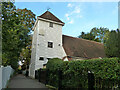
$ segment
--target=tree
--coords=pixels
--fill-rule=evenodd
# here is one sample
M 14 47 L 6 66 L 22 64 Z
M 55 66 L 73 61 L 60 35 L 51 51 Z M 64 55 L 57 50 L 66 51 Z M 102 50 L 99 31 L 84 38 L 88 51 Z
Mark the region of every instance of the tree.
M 3 21 L 2 28 L 2 49 L 3 53 L 2 58 L 3 62 L 1 63 L 4 65 L 10 65 L 15 69 L 16 69 L 18 65 L 17 66 L 18 62 L 18 59 L 20 55 L 20 53 L 22 50 L 22 48 L 24 48 L 30 44 L 31 43 L 30 40 L 30 32 L 32 27 L 34 23 L 33 24 L 33 20 L 35 20 L 35 14 L 29 10 L 25 9 L 25 11 L 21 9 L 18 10 L 17 11 L 15 6 L 14 3 L 10 2 L 2 2 L 2 23 Z M 22 11 L 27 12 L 25 13 L 21 13 Z
M 27 46 L 26 48 L 23 48 L 21 53 L 20 54 L 20 59 L 22 63 L 23 61 L 23 68 L 24 66 L 26 70 L 27 68 L 25 67 L 28 67 L 30 63 L 31 53 L 30 47 Z
M 94 38 L 98 38 L 100 42 L 104 42 L 104 38 L 105 34 L 109 32 L 109 29 L 107 28 L 102 27 L 98 28 L 94 27 L 95 28 L 91 29 L 90 33 L 91 33 L 96 37 Z
M 105 48 L 105 52 L 108 57 L 118 57 L 119 53 L 118 52 L 118 45 L 119 47 L 118 42 L 119 38 L 118 37 L 118 31 L 112 30 L 108 35 L 104 44 Z
M 3 59 L 2 64 L 5 65 L 10 65 L 14 68 L 18 67 L 17 66 L 17 62 L 16 64 L 17 60 L 16 61 L 17 56 L 16 58 L 17 55 L 14 55 L 15 51 L 13 54 L 14 49 L 13 51 L 13 46 L 15 43 L 16 42 L 12 42 L 14 37 L 14 31 L 16 22 L 18 22 L 18 21 L 15 15 L 16 15 L 15 11 L 15 7 L 13 3 L 11 2 L 2 2 L 2 61 Z M 16 48 L 15 46 L 14 48 Z
M 104 38 L 105 34 L 109 33 L 109 29 L 107 28 L 101 28 L 103 27 L 97 28 L 95 27 L 92 29 L 91 30 L 89 33 L 85 34 L 85 32 L 81 32 L 81 35 L 78 36 L 78 38 L 81 38 L 95 41 L 100 42 L 104 43 L 102 42 L 104 42 Z
M 81 32 L 81 35 L 78 36 L 78 38 L 84 38 L 82 39 L 92 40 L 98 42 L 100 42 L 98 38 L 94 38 L 96 37 L 91 33 L 89 33 L 85 34 L 85 32 Z
M 85 34 L 86 33 L 82 31 L 81 33 L 82 34 L 77 37 L 79 38 L 84 38 Z
M 117 29 L 118 35 L 118 56 L 120 59 L 120 29 Z

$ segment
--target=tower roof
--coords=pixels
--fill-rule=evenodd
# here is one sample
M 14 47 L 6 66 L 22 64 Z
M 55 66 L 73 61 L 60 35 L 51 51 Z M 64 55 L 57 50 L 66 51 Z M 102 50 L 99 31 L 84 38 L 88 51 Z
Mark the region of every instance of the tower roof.
M 58 22 L 63 23 L 64 26 L 64 22 L 63 22 L 50 12 L 48 11 L 46 11 L 46 12 L 39 16 L 38 17 L 50 20 Z

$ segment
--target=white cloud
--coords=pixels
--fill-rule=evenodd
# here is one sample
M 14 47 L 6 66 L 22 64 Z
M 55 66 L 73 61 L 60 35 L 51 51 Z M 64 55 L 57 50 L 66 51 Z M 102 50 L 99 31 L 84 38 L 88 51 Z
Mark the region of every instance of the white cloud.
M 72 20 L 67 23 L 72 24 L 74 23 L 74 20 Z
M 80 11 L 81 11 L 79 6 L 76 6 L 73 12 L 71 13 L 80 13 Z
M 67 19 L 68 21 L 69 19 L 69 14 L 65 14 L 65 16 Z
M 70 3 L 66 6 L 69 7 L 73 7 L 73 4 Z
M 81 10 L 80 5 L 76 5 L 76 6 L 70 3 L 66 6 L 69 7 L 71 7 L 67 13 L 65 14 L 66 20 L 67 20 L 69 24 L 73 24 L 75 22 L 75 18 L 82 18 L 83 16 L 81 14 Z

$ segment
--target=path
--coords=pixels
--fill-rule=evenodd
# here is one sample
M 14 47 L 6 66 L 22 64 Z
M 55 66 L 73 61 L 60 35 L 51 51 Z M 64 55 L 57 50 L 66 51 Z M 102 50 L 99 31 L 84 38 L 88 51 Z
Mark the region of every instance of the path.
M 32 79 L 28 77 L 23 76 L 25 75 L 19 74 L 17 75 L 11 79 L 8 85 L 8 88 L 36 88 L 48 90 L 48 88 L 43 84 L 39 82 L 37 81 L 39 80 Z

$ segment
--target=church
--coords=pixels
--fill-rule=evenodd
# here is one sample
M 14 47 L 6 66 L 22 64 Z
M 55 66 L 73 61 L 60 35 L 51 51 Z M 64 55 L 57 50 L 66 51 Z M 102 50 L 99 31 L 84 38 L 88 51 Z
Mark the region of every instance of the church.
M 69 36 L 65 35 L 62 35 L 62 27 L 66 24 L 63 22 L 54 15 L 49 11 L 46 11 L 46 12 L 39 16 L 37 16 L 37 19 L 34 25 L 33 29 L 34 33 L 32 39 L 32 47 L 31 60 L 29 68 L 29 76 L 34 78 L 35 76 L 35 70 L 40 69 L 38 68 L 43 68 L 46 63 L 52 58 L 59 58 L 63 60 L 64 61 L 77 60 L 81 60 L 97 58 L 103 58 L 105 57 L 104 46 L 102 43 L 97 42 L 83 39 Z

